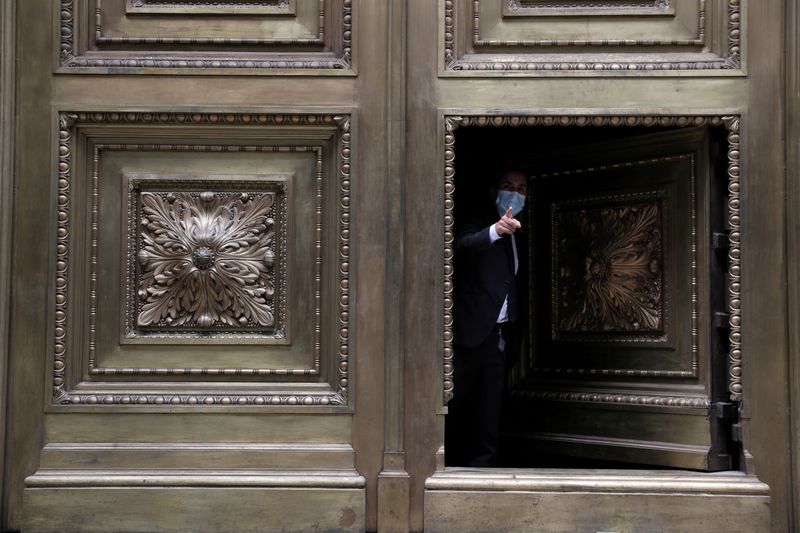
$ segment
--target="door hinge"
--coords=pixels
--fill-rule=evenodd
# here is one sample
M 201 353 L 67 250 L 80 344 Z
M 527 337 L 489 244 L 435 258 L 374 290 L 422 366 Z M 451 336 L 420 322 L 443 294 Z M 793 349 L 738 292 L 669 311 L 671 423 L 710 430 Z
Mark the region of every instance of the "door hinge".
M 730 245 L 729 240 L 729 236 L 727 232 L 714 232 L 712 235 L 712 248 L 715 250 L 724 250 L 728 249 Z
M 743 443 L 743 438 L 742 423 L 738 422 L 731 425 L 731 437 L 734 442 L 739 443 Z
M 737 404 L 730 402 L 713 402 L 709 408 L 709 415 L 719 420 L 733 422 L 737 417 Z
M 729 425 L 730 429 L 730 437 L 733 442 L 742 443 L 743 439 L 742 425 L 739 419 L 739 407 L 737 403 L 729 402 L 713 402 L 709 408 L 709 417 L 713 417 L 723 424 Z
M 738 421 L 739 413 L 739 405 L 733 402 L 719 401 L 712 403 L 709 407 L 709 417 L 711 425 L 712 446 L 708 454 L 708 468 L 712 471 L 718 471 L 736 469 L 737 451 L 740 447 L 741 437 L 741 426 Z
M 730 328 L 730 314 L 725 312 L 715 312 L 713 315 L 712 324 L 715 329 L 725 329 Z

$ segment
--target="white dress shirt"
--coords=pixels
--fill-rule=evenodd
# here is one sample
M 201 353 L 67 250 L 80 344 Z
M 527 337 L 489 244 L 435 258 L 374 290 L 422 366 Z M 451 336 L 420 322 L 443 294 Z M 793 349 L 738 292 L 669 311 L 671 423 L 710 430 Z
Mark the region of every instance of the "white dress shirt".
M 505 298 L 497 319 L 497 323 L 503 323 L 508 321 L 508 296 Z M 519 264 L 516 243 L 512 233 L 511 239 L 514 262 L 514 273 L 517 273 Z M 496 224 L 493 224 L 489 229 L 490 239 L 492 243 L 495 243 L 500 237 L 496 230 Z

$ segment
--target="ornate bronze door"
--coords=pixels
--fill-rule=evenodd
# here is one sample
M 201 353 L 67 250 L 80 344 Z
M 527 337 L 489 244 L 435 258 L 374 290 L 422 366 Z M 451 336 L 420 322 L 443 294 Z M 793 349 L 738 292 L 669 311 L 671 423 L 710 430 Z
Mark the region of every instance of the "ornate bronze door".
M 383 329 L 383 262 L 368 250 L 384 247 L 383 209 L 368 199 L 384 195 L 387 170 L 385 119 L 387 5 L 339 0 L 224 1 L 44 0 L 14 2 L 18 57 L 17 210 L 15 214 L 11 370 L 4 525 L 25 531 L 360 531 L 374 528 L 375 511 L 367 523 L 367 486 L 371 506 L 382 455 L 383 398 L 375 387 L 383 378 L 382 343 L 374 331 Z
M 764 483 L 784 476 L 770 462 L 783 455 L 766 434 L 786 441 L 786 421 L 773 427 L 755 413 L 771 418 L 772 407 L 758 399 L 773 394 L 764 371 L 780 382 L 783 327 L 772 306 L 782 289 L 760 273 L 766 267 L 772 280 L 780 279 L 781 231 L 780 187 L 764 186 L 780 172 L 779 106 L 767 108 L 765 94 L 781 94 L 773 71 L 755 57 L 779 50 L 782 20 L 780 5 L 735 1 L 600 2 L 516 0 L 440 1 L 409 1 L 409 16 L 419 33 L 408 45 L 414 68 L 409 70 L 409 165 L 406 214 L 407 252 L 405 328 L 416 335 L 407 341 L 408 383 L 426 382 L 438 370 L 442 381 L 437 393 L 407 395 L 407 407 L 426 416 L 407 417 L 416 444 L 409 451 L 412 479 L 426 478 L 422 514 L 412 506 L 411 527 L 428 531 L 544 530 L 551 531 L 744 531 L 769 529 L 763 507 L 769 496 Z M 507 164 L 525 167 L 533 179 L 529 218 L 531 273 L 531 333 L 523 356 L 512 370 L 503 428 L 506 455 L 497 471 L 445 467 L 448 446 L 441 427 L 454 384 L 453 293 L 457 281 L 454 240 L 464 192 Z M 430 208 L 424 197 L 438 204 L 438 237 L 430 237 Z M 772 492 L 772 504 L 785 509 L 787 492 Z M 777 31 L 777 41 L 760 39 Z
M 717 126 L 656 133 L 556 150 L 527 162 L 534 171 L 530 217 L 531 297 L 528 349 L 518 366 L 510 394 L 514 405 L 507 418 L 509 443 L 520 463 L 535 462 L 537 453 L 703 470 L 731 470 L 738 461 L 731 432 L 735 407 L 726 391 L 727 343 L 730 319 L 725 302 L 729 281 L 727 223 L 732 213 L 725 207 L 725 162 L 718 157 L 728 152 L 724 124 Z
M 0 388 L 0 455 L 4 455 L 0 527 L 27 532 L 78 531 L 669 531 L 791 531 L 790 339 L 789 309 L 798 306 L 786 250 L 797 256 L 787 229 L 783 84 L 798 67 L 779 63 L 785 39 L 797 43 L 797 6 L 785 0 L 0 0 Z M 509 376 L 502 429 L 502 469 L 446 468 L 444 422 L 453 388 L 454 225 L 463 208 L 459 193 L 509 161 L 527 168 L 532 178 L 528 222 L 531 297 L 527 341 Z

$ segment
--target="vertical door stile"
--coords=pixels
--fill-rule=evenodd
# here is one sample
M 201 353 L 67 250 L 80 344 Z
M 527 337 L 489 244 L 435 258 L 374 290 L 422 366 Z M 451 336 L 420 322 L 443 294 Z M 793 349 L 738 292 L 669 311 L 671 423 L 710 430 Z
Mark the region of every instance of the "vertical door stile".
M 790 407 L 792 428 L 792 441 L 791 448 L 794 452 L 792 458 L 793 465 L 792 476 L 793 483 L 790 501 L 794 502 L 792 525 L 800 528 L 800 387 L 795 386 L 800 382 L 800 284 L 797 274 L 797 270 L 800 263 L 800 5 L 796 2 L 786 2 L 786 47 L 787 121 L 787 217 L 788 245 L 787 276 L 789 303 L 790 365 L 789 383 L 796 384 L 790 387 Z
M 405 436 L 405 360 L 404 341 L 405 337 L 403 297 L 404 291 L 404 262 L 405 258 L 403 205 L 405 197 L 406 141 L 406 112 L 407 10 L 406 2 L 401 0 L 389 0 L 387 5 L 386 54 L 385 146 L 386 162 L 386 269 L 384 349 L 385 381 L 385 419 L 383 467 L 378 477 L 378 531 L 403 532 L 409 529 L 409 500 L 410 478 L 406 469 Z
M 791 169 L 792 162 L 786 159 L 787 107 L 786 81 L 789 73 L 783 61 L 765 62 L 759 58 L 782 56 L 786 42 L 786 2 L 779 0 L 747 3 L 747 51 L 748 97 L 741 104 L 747 108 L 742 137 L 741 240 L 741 267 L 743 292 L 741 296 L 743 395 L 742 421 L 745 453 L 751 467 L 771 487 L 772 531 L 790 531 L 800 525 L 790 523 L 790 509 L 793 505 L 791 486 L 791 457 L 781 451 L 790 448 L 791 417 L 797 416 L 785 407 L 796 385 L 789 374 L 790 330 L 797 328 L 797 324 L 789 322 L 787 314 L 791 289 L 781 265 L 787 265 L 787 227 L 787 207 L 787 162 Z M 788 279 L 797 279 L 793 272 Z
M 8 402 L 7 382 L 8 378 L 11 278 L 10 274 L 11 268 L 12 247 L 14 171 L 14 142 L 16 130 L 15 98 L 16 92 L 16 1 L 7 1 L 0 4 L 0 459 L 0 520 L 0 528 L 8 522 L 7 489 L 5 485 L 5 450 Z
M 407 0 L 408 23 L 407 54 L 406 145 L 403 220 L 404 235 L 403 310 L 405 369 L 405 433 L 407 469 L 411 477 L 409 531 L 426 531 L 429 526 L 425 516 L 425 481 L 443 460 L 441 349 L 442 302 L 436 297 L 442 286 L 442 234 L 444 185 L 439 179 L 444 165 L 440 152 L 441 132 L 439 112 L 436 105 L 439 63 L 441 59 L 438 46 L 441 38 L 436 11 L 440 2 Z
M 55 197 L 50 187 L 52 173 L 57 172 L 50 148 L 57 147 L 57 121 L 51 112 L 52 84 L 50 71 L 55 25 L 43 24 L 41 31 L 33 31 L 32 21 L 42 13 L 34 3 L 13 1 L 16 11 L 16 53 L 15 92 L 17 96 L 14 136 L 14 161 L 15 185 L 13 202 L 12 247 L 10 269 L 12 292 L 10 303 L 9 352 L 8 367 L 5 452 L 7 459 L 4 471 L 4 527 L 21 530 L 24 522 L 23 499 L 24 480 L 38 465 L 38 448 L 45 442 L 43 407 L 50 389 L 46 382 L 49 340 L 44 325 L 50 323 L 45 309 L 51 298 L 52 286 L 43 269 L 52 261 L 54 244 L 49 239 L 49 216 L 37 208 L 54 205 Z M 48 178 L 46 183 L 36 183 L 35 176 Z M 50 15 L 50 8 L 45 6 L 44 14 Z M 24 239 L 22 235 L 37 235 Z M 43 20 L 52 20 L 46 15 Z

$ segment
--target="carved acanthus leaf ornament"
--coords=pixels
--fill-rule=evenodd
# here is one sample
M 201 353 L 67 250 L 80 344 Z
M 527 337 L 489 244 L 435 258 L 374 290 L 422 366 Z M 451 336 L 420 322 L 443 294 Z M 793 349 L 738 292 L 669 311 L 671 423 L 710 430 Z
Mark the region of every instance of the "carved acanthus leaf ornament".
M 660 331 L 663 327 L 662 230 L 659 202 L 569 210 L 556 213 L 557 238 L 555 242 L 557 258 L 556 330 L 573 333 L 637 332 Z
M 273 309 L 275 250 L 275 223 L 272 212 L 275 201 L 274 193 L 226 193 L 205 191 L 201 192 L 142 192 L 141 197 L 141 243 L 137 258 L 140 270 L 138 293 L 140 300 L 137 323 L 140 327 L 154 326 L 216 328 L 222 327 L 267 328 L 274 326 L 275 320 Z

